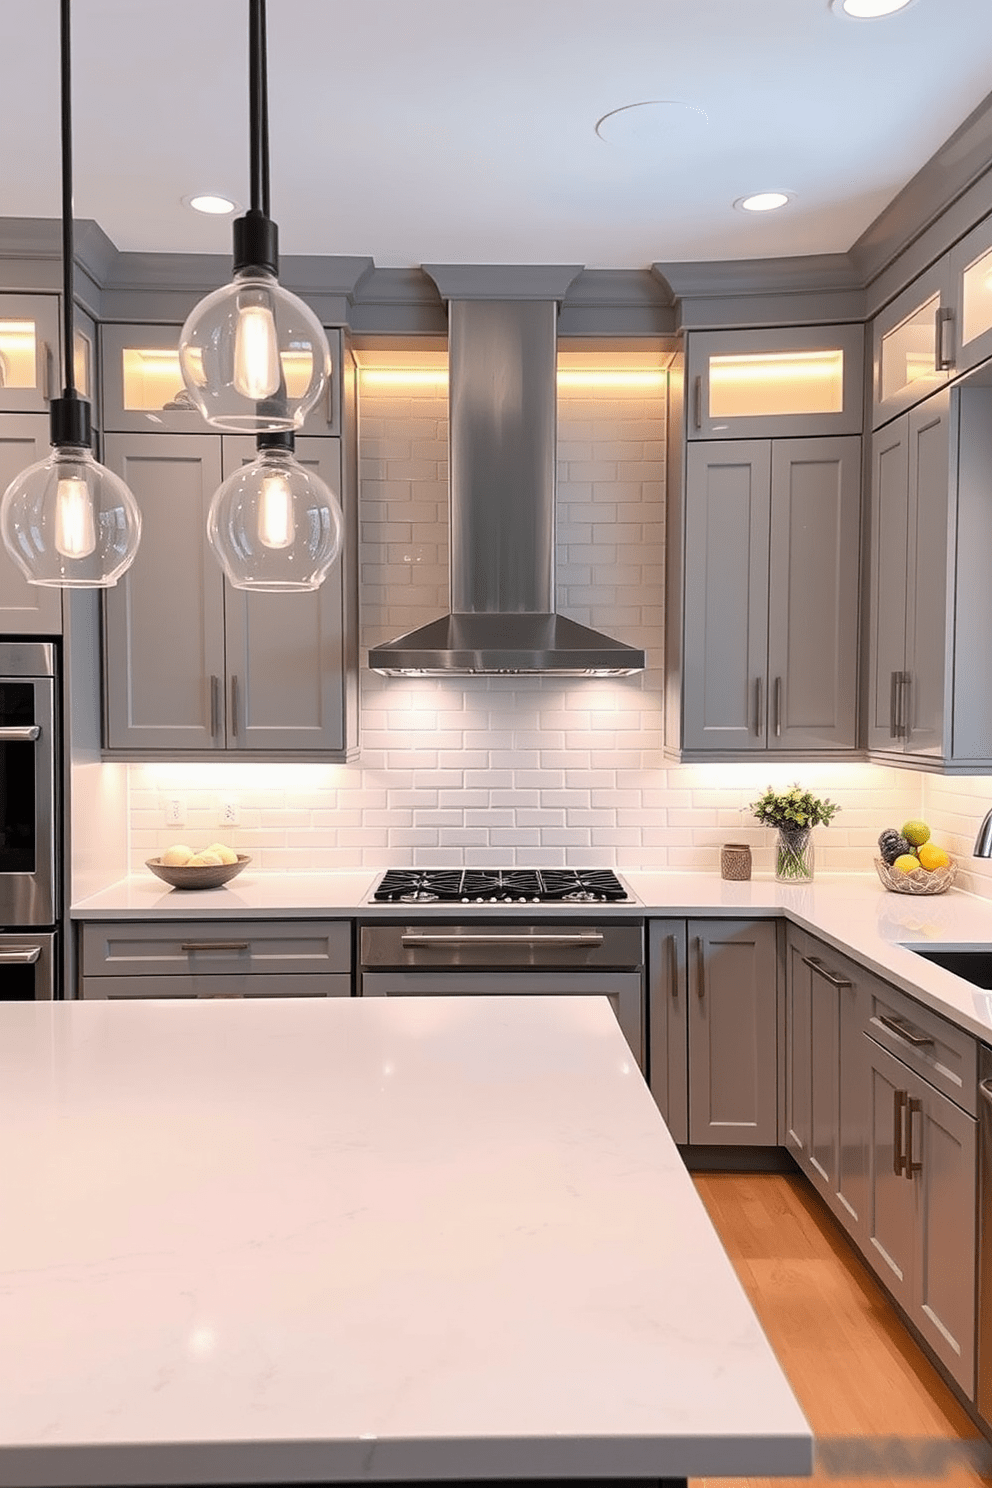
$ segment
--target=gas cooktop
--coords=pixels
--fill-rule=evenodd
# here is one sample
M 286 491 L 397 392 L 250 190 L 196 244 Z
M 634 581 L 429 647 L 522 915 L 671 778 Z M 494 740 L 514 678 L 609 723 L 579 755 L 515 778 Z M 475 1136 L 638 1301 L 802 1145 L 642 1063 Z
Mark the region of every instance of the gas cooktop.
M 495 870 L 477 869 L 388 869 L 373 891 L 372 902 L 407 904 L 425 904 L 442 902 L 487 904 L 494 903 L 519 904 L 537 903 L 598 904 L 627 901 L 630 897 L 615 873 L 609 870 L 579 869 L 528 869 Z

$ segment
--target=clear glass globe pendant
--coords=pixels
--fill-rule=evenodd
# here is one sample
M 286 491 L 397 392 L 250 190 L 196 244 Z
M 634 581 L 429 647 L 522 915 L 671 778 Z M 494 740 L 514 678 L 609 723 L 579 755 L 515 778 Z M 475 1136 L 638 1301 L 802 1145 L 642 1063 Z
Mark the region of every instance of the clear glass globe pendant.
M 277 432 L 258 436 L 258 459 L 236 471 L 215 492 L 207 518 L 207 537 L 229 581 L 237 589 L 274 592 L 296 592 L 317 590 L 341 549 L 343 521 L 339 501 L 321 479 L 295 459 L 292 434 Z
M 53 448 L 49 456 L 20 473 L 8 487 L 0 504 L 0 534 L 7 552 L 32 585 L 72 588 L 108 587 L 116 583 L 133 561 L 140 541 L 141 514 L 133 494 L 118 476 L 94 460 L 88 441 L 88 405 L 78 398 L 52 400 Z M 69 404 L 69 428 L 60 428 L 62 405 Z

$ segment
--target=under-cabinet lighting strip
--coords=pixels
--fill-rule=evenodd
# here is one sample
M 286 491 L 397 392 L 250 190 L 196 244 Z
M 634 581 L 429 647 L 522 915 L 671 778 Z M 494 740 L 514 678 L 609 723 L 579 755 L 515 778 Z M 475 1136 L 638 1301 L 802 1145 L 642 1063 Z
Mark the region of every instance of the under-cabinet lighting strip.
M 566 388 L 611 388 L 656 389 L 665 386 L 666 375 L 664 371 L 583 369 L 579 370 L 559 370 L 557 374 L 558 386 Z M 400 369 L 364 368 L 361 372 L 362 382 L 371 386 L 426 386 L 447 387 L 448 372 L 438 369 Z

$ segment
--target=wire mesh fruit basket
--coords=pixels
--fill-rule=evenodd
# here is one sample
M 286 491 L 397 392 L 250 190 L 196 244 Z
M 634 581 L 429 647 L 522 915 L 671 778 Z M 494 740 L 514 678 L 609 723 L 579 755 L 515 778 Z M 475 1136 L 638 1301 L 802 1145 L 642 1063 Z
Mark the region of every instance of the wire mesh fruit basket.
M 888 864 L 877 856 L 874 860 L 879 879 L 885 888 L 894 892 L 919 896 L 940 894 L 946 891 L 955 880 L 958 865 L 952 860 L 947 866 L 928 870 L 921 868 L 906 873 Z

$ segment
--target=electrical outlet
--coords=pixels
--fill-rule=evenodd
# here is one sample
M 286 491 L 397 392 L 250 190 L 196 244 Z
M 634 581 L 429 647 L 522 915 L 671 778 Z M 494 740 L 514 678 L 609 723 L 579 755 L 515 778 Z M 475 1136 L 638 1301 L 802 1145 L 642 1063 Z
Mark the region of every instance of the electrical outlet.
M 186 802 L 180 797 L 170 797 L 166 804 L 166 824 L 172 826 L 184 826 L 186 821 Z
M 232 798 L 225 798 L 221 801 L 219 817 L 219 825 L 223 827 L 235 827 L 239 825 L 240 815 L 238 801 Z

